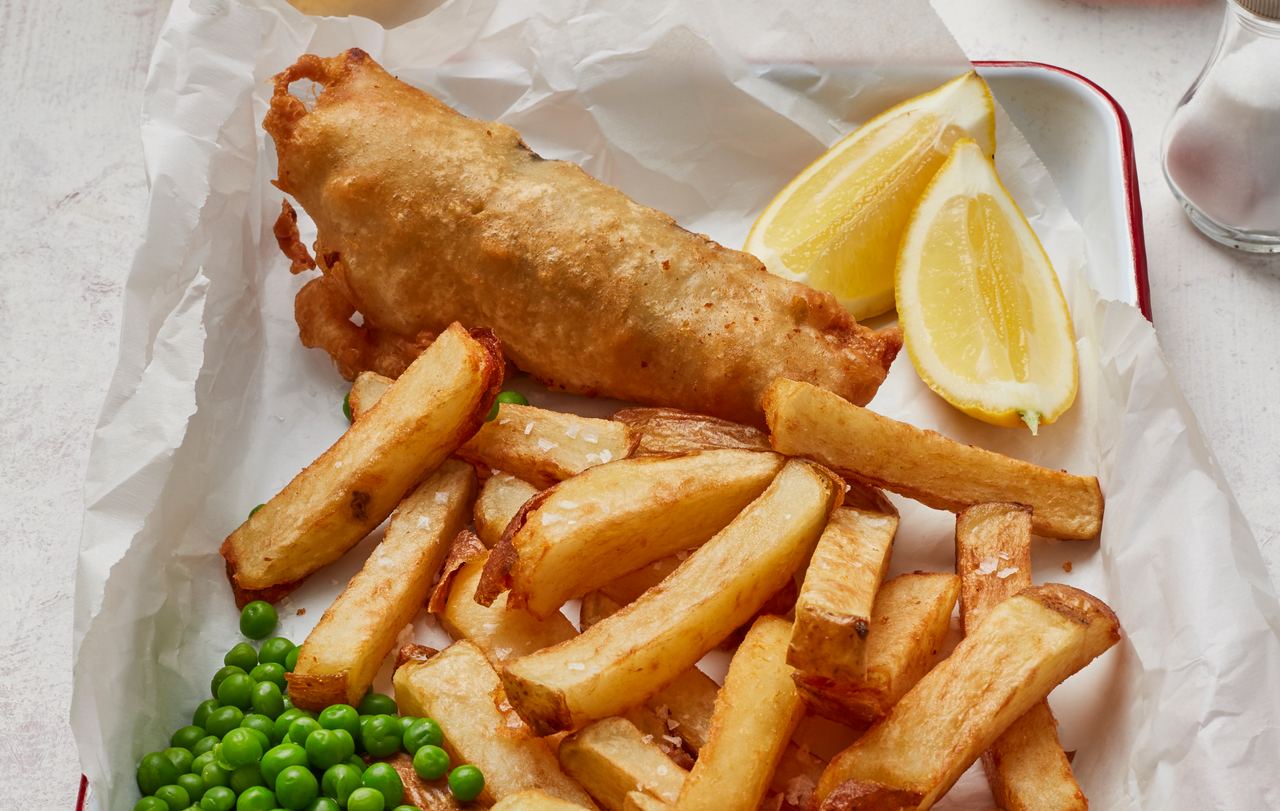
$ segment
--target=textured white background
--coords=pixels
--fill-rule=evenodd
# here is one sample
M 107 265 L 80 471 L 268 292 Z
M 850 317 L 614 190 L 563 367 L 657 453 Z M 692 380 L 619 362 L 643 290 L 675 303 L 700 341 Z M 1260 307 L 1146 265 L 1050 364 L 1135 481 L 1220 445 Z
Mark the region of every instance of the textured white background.
M 74 806 L 80 772 L 66 719 L 70 700 L 72 600 L 85 464 L 97 414 L 115 362 L 123 287 L 141 231 L 146 192 L 137 118 L 150 54 L 168 7 L 164 0 L 116 0 L 106 4 L 0 0 L 0 75 L 7 79 L 0 128 L 0 671 L 0 808 L 68 809 Z M 1117 97 L 1133 124 L 1144 211 L 1153 308 L 1163 347 L 1250 522 L 1274 576 L 1280 572 L 1280 520 L 1270 506 L 1280 501 L 1277 461 L 1280 429 L 1268 413 L 1280 389 L 1275 369 L 1280 337 L 1280 260 L 1236 254 L 1203 238 L 1180 213 L 1159 172 L 1158 151 L 1163 123 L 1208 56 L 1222 15 L 1221 3 L 1088 5 L 1060 0 L 935 0 L 936 8 L 972 59 L 1020 59 L 1058 64 L 1089 77 Z

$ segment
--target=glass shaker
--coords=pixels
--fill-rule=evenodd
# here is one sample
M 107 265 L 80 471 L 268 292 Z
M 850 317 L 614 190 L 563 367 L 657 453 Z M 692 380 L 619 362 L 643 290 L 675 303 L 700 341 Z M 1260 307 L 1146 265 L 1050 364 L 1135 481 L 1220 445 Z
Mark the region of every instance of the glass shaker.
M 1195 225 L 1208 236 L 1230 247 L 1257 252 L 1280 252 L 1280 0 L 1228 0 L 1224 22 L 1216 47 L 1205 68 L 1180 102 L 1166 128 L 1161 158 L 1167 183 Z

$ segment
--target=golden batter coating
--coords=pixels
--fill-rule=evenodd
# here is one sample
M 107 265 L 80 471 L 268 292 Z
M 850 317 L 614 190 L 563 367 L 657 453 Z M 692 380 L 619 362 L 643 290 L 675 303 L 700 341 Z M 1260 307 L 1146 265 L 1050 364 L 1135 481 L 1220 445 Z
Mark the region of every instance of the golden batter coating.
M 274 139 L 279 159 L 278 187 L 298 201 L 318 225 L 317 256 L 326 289 L 299 296 L 296 311 L 306 342 L 326 348 L 349 379 L 365 367 L 391 374 L 452 321 L 494 329 L 513 363 L 552 389 L 672 407 L 762 426 L 761 398 L 778 376 L 813 383 L 861 405 L 871 400 L 902 344 L 898 328 L 874 331 L 862 327 L 828 294 L 768 274 L 757 258 L 681 229 L 670 216 L 638 204 L 569 162 L 546 160 L 531 152 L 511 126 L 466 118 L 435 98 L 390 76 L 365 53 L 355 49 L 326 60 L 309 54 L 275 78 L 275 92 L 264 126 Z M 291 82 L 308 78 L 324 88 L 310 109 L 288 91 Z M 364 327 L 343 327 L 338 295 L 364 316 Z

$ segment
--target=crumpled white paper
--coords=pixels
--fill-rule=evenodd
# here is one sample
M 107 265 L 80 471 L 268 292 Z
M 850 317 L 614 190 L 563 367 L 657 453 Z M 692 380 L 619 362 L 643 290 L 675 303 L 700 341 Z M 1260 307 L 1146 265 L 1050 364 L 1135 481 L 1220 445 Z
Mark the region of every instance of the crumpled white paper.
M 279 208 L 273 147 L 259 127 L 271 91 L 265 81 L 307 51 L 329 55 L 354 45 L 467 114 L 506 120 L 546 157 L 566 158 L 689 226 L 735 247 L 772 194 L 837 138 L 883 108 L 967 69 L 966 61 L 926 2 L 723 3 L 692 9 L 676 2 L 452 0 L 416 22 L 388 32 L 366 19 L 308 19 L 283 3 L 189 0 L 174 5 L 154 56 L 141 125 L 152 192 L 146 237 L 129 278 L 120 358 L 91 453 L 77 591 L 72 724 L 94 795 L 103 808 L 132 808 L 136 762 L 189 720 L 225 650 L 238 640 L 235 611 L 217 550 L 222 538 L 341 434 L 344 384 L 322 352 L 301 348 L 292 316 L 292 297 L 305 279 L 290 276 L 269 232 Z M 1079 780 L 1095 809 L 1267 808 L 1280 806 L 1274 763 L 1280 762 L 1280 611 L 1260 553 L 1162 357 L 1150 324 L 1129 305 L 1103 302 L 1084 283 L 1081 237 L 1039 162 L 1002 115 L 998 135 L 1000 172 L 1047 245 L 1073 310 L 1082 365 L 1077 405 L 1038 437 L 980 424 L 947 407 L 921 383 L 903 354 L 871 407 L 952 437 L 1053 467 L 1098 475 L 1108 501 L 1099 541 L 1035 544 L 1033 579 L 1069 583 L 1104 598 L 1126 629 L 1122 642 L 1051 696 Z M 893 571 L 952 570 L 953 518 L 896 498 L 903 512 Z M 376 534 L 338 563 L 317 575 L 281 606 L 282 632 L 299 642 L 377 541 Z M 985 809 L 992 804 L 979 768 L 968 773 L 938 808 Z M 612 412 L 611 402 L 555 398 L 517 380 L 533 402 L 598 415 Z M 411 633 L 420 641 L 443 639 L 430 618 L 420 614 Z

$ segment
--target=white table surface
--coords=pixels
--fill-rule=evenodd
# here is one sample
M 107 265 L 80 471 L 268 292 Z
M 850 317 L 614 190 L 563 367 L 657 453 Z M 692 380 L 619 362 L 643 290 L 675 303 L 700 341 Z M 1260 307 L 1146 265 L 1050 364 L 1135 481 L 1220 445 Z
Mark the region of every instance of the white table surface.
M 166 0 L 117 0 L 108 4 L 0 0 L 0 76 L 7 77 L 0 132 L 0 446 L 0 803 L 3 808 L 72 809 L 81 772 L 67 720 L 70 705 L 73 590 L 81 519 L 83 478 L 94 426 L 115 363 L 124 285 L 141 232 L 147 190 L 139 138 L 139 109 L 150 55 L 168 8 Z M 1233 252 L 1202 237 L 1182 214 L 1164 183 L 1157 159 L 1162 128 L 1173 107 L 1201 69 L 1214 43 L 1222 12 L 1222 2 L 1085 4 L 1063 0 L 933 0 L 969 58 L 1029 60 L 1061 65 L 1091 79 L 1110 92 L 1128 113 L 1133 129 L 1143 207 L 1154 319 L 1166 354 L 1262 547 L 1273 581 L 1280 572 L 1278 454 L 1280 450 L 1280 382 L 1276 369 L 1280 332 L 1280 260 Z

